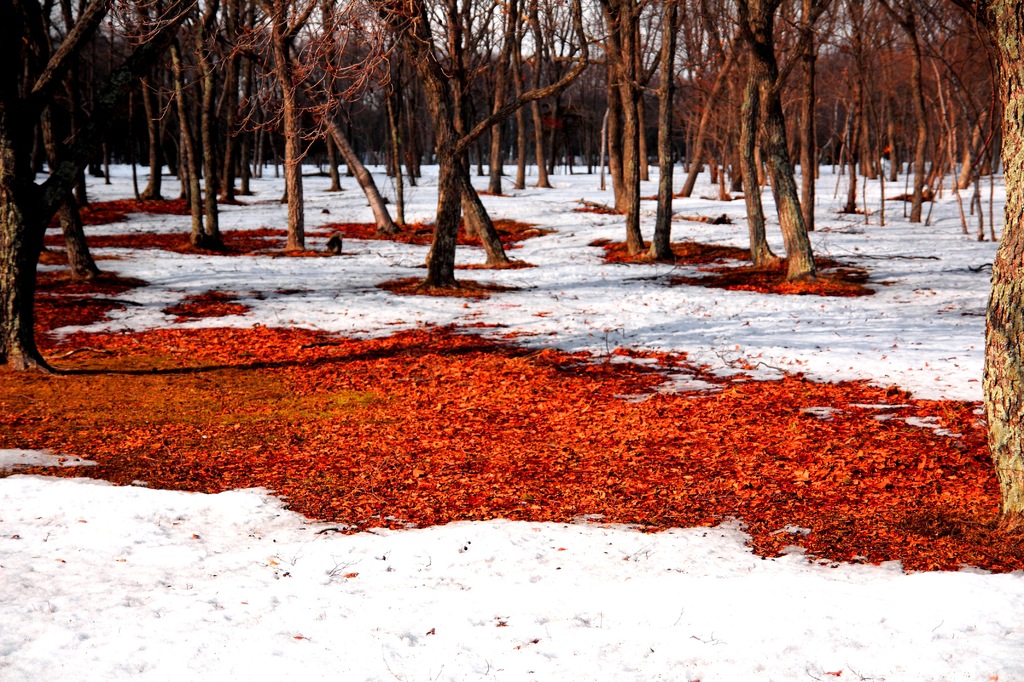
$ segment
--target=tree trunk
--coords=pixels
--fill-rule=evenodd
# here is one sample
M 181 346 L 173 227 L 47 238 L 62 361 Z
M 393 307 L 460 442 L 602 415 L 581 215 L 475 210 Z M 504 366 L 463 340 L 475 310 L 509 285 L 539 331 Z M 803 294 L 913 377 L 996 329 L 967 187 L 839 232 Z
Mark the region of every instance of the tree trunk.
M 626 214 L 626 244 L 628 252 L 634 255 L 643 251 L 644 245 L 640 227 L 639 205 L 640 185 L 640 124 L 637 105 L 640 94 L 637 82 L 635 52 L 639 49 L 636 26 L 639 19 L 640 7 L 632 0 L 601 0 L 608 32 L 607 47 L 610 72 L 614 74 L 614 83 L 622 113 L 622 206 L 618 205 L 619 195 L 616 191 L 617 207 Z M 618 126 L 613 125 L 609 130 L 616 131 Z
M 616 83 L 618 78 L 617 69 L 609 62 L 607 69 L 608 76 L 607 97 L 607 110 L 606 141 L 609 173 L 611 177 L 615 208 L 620 212 L 625 212 L 627 203 L 624 176 L 622 124 L 622 107 Z
M 505 103 L 508 86 L 507 69 L 511 66 L 513 50 L 518 48 L 517 39 L 519 20 L 518 0 L 510 0 L 507 11 L 505 34 L 495 73 L 495 81 L 494 104 L 491 113 L 497 113 Z M 489 155 L 489 192 L 498 195 L 502 194 L 502 182 L 504 158 L 503 142 L 505 123 L 492 126 Z
M 752 75 L 748 75 L 748 80 L 745 88 L 741 107 L 740 158 L 744 188 L 750 246 L 750 258 L 754 267 L 763 268 L 776 264 L 780 261 L 771 250 L 766 239 L 765 219 L 761 197 L 761 189 L 758 179 L 758 164 L 755 152 L 757 144 L 757 127 L 759 103 L 759 96 L 757 84 Z
M 215 88 L 212 64 L 212 54 L 205 44 L 207 33 L 214 31 L 213 20 L 216 16 L 219 2 L 209 2 L 206 12 L 208 16 L 196 29 L 196 62 L 197 76 L 201 85 L 201 139 L 203 154 L 205 229 L 204 244 L 206 248 L 218 249 L 223 246 L 219 228 L 219 214 L 217 201 L 219 172 L 217 167 L 216 132 Z
M 73 192 L 69 188 L 61 202 L 58 213 L 66 248 L 67 257 L 73 279 L 91 279 L 99 275 L 100 271 L 90 254 L 85 237 L 83 225 L 78 206 L 74 198 Z M 56 168 L 63 156 L 62 146 L 54 135 L 53 106 L 46 108 L 41 119 L 42 134 L 50 168 Z
M 503 192 L 502 181 L 504 160 L 503 162 L 503 132 L 504 124 L 499 124 L 492 127 L 491 132 L 489 155 L 489 177 L 488 192 L 495 195 L 501 195 Z M 497 102 L 499 97 L 496 93 L 496 110 L 501 107 Z
M 658 133 L 659 179 L 657 212 L 654 235 L 652 239 L 649 255 L 652 259 L 663 260 L 671 259 L 672 253 L 670 244 L 672 212 L 674 159 L 672 153 L 672 112 L 674 88 L 674 67 L 679 17 L 679 6 L 675 0 L 668 0 L 662 25 L 662 46 L 660 58 L 660 80 L 658 92 L 659 107 L 658 114 Z
M 759 11 L 748 19 L 750 29 L 745 35 L 750 57 L 750 70 L 759 90 L 760 104 L 759 113 L 767 165 L 787 254 L 787 280 L 813 279 L 816 275 L 815 264 L 798 196 L 786 137 L 785 122 L 780 96 L 779 72 L 773 47 L 773 29 L 774 13 L 777 7 L 772 1 L 756 7 Z
M 337 148 L 332 135 L 328 134 L 324 139 L 327 150 L 329 168 L 330 186 L 327 191 L 330 192 L 338 192 L 342 190 L 338 168 L 339 162 Z M 399 173 L 402 172 L 399 165 Z
M 535 159 L 538 170 L 537 188 L 551 188 L 547 171 L 544 143 L 544 132 L 543 121 L 539 99 L 531 102 L 531 110 L 533 118 L 535 145 Z M 544 49 L 544 36 L 540 27 L 537 4 L 537 0 L 533 0 L 530 5 L 529 19 L 533 29 L 535 54 L 531 78 L 531 89 L 537 89 L 540 85 L 541 56 Z
M 366 196 L 371 209 L 374 214 L 377 231 L 383 234 L 396 234 L 400 231 L 393 221 L 382 197 L 371 174 L 362 163 L 352 148 L 337 121 L 332 119 L 328 124 L 333 139 L 349 170 L 354 176 Z
M 922 61 L 921 48 L 917 36 L 915 15 L 909 10 L 902 25 L 910 41 L 912 50 L 911 73 L 911 92 L 916 128 L 916 138 L 914 164 L 915 168 L 913 196 L 910 217 L 910 221 L 920 223 L 922 219 L 923 193 L 925 182 L 925 158 L 928 136 L 928 128 L 922 84 Z
M 525 108 L 519 108 L 515 114 L 517 137 L 517 169 L 514 189 L 521 190 L 526 188 L 526 170 L 528 139 Z M 521 47 L 522 38 L 521 31 L 522 24 L 517 22 L 516 40 L 512 60 L 512 75 L 515 95 L 520 98 L 523 93 L 521 68 L 522 64 Z
M 638 142 L 639 177 L 641 181 L 650 181 L 648 154 L 646 132 L 646 107 L 642 87 L 637 100 Z
M 404 213 L 404 190 L 401 159 L 401 146 L 394 106 L 393 99 L 397 98 L 397 94 L 393 93 L 387 99 L 386 103 L 389 122 L 390 135 L 393 163 L 395 170 L 396 210 L 396 224 L 401 226 L 405 224 Z
M 463 192 L 461 205 L 467 226 L 473 225 L 473 232 L 481 241 L 487 255 L 486 266 L 496 268 L 507 267 L 510 263 L 491 219 L 470 181 L 467 167 L 467 173 L 462 179 Z
M 0 361 L 17 370 L 36 369 L 49 372 L 49 367 L 39 352 L 34 339 L 34 300 L 37 262 L 43 246 L 44 226 L 39 218 L 33 214 L 30 207 L 36 204 L 27 173 L 30 169 L 23 159 L 30 154 L 30 149 L 17 149 L 22 143 L 11 139 L 10 134 L 20 129 L 30 131 L 32 125 L 11 125 L 16 114 L 2 108 L 0 112 Z
M 200 247 L 204 246 L 203 210 L 199 180 L 200 170 L 189 120 L 187 103 L 185 99 L 183 69 L 180 51 L 176 42 L 171 45 L 171 56 L 182 152 L 182 162 L 179 167 L 186 172 L 187 184 L 187 195 L 190 206 L 192 219 L 190 241 L 193 246 Z M 184 178 L 182 184 L 185 190 L 186 183 Z
M 808 37 L 803 52 L 803 99 L 801 103 L 801 131 L 800 142 L 801 154 L 800 158 L 801 172 L 801 203 L 805 225 L 808 231 L 814 231 L 815 184 L 817 165 L 817 155 L 815 113 L 816 95 L 815 72 L 816 50 L 812 36 Z M 809 16 L 811 12 L 811 0 L 803 0 L 803 16 Z
M 1019 531 L 1024 525 L 1024 62 L 1020 55 L 1020 36 L 1024 34 L 1024 13 L 1020 0 L 997 0 L 991 4 L 995 23 L 990 29 L 1000 57 L 999 91 L 1003 106 L 1002 153 L 1006 182 L 1005 225 L 1000 247 L 993 266 L 992 287 L 987 316 L 984 385 L 986 414 L 989 430 L 988 441 L 1002 496 L 1002 522 L 1005 527 Z
M 153 101 L 155 94 L 148 78 L 143 78 L 141 84 L 141 92 L 147 125 L 149 178 L 145 189 L 140 196 L 145 200 L 162 200 L 162 156 L 160 124 L 157 114 L 157 107 Z
M 274 54 L 275 72 L 282 94 L 282 109 L 284 142 L 284 163 L 285 187 L 288 203 L 287 232 L 286 250 L 305 250 L 304 203 L 301 159 L 300 112 L 296 91 L 290 51 L 290 40 L 282 36 L 285 21 L 283 17 L 279 20 L 275 17 L 271 40 Z

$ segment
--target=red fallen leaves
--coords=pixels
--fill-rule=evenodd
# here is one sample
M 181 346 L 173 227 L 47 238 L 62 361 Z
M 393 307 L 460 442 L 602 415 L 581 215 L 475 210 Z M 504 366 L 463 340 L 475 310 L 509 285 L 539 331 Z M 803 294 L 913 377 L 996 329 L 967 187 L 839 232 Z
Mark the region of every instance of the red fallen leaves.
M 589 514 L 650 529 L 713 524 L 735 517 L 746 523 L 754 551 L 770 557 L 793 543 L 826 560 L 901 561 L 910 569 L 954 568 L 966 563 L 996 570 L 1024 569 L 1024 548 L 1018 537 L 997 531 L 998 493 L 976 404 L 909 400 L 905 393 L 855 383 L 817 384 L 794 377 L 772 382 L 722 383 L 718 393 L 663 395 L 654 392 L 664 375 L 652 366 L 594 362 L 585 356 L 525 349 L 443 329 L 421 330 L 373 340 L 341 339 L 309 331 L 256 328 L 153 331 L 141 334 L 71 335 L 57 350 L 87 346 L 104 352 L 75 354 L 58 362 L 66 374 L 54 377 L 0 371 L 0 448 L 42 448 L 96 460 L 97 466 L 46 473 L 100 477 L 122 485 L 142 479 L 154 487 L 211 492 L 259 485 L 278 492 L 297 512 L 357 527 L 427 525 L 466 519 L 504 518 L 564 522 Z M 940 436 L 902 421 L 907 417 L 932 417 L 961 438 Z M 803 410 L 823 406 L 836 408 L 828 421 Z M 674 355 L 672 367 L 698 372 Z M 785 532 L 786 526 L 810 529 L 808 534 Z
M 237 295 L 219 291 L 211 291 L 200 294 L 189 296 L 179 303 L 164 309 L 165 313 L 176 315 L 178 322 L 190 319 L 243 315 L 251 309 L 247 306 L 237 302 Z
M 399 232 L 393 236 L 379 232 L 374 224 L 346 223 L 333 223 L 322 226 L 317 233 L 324 237 L 338 232 L 347 239 L 381 240 L 420 245 L 430 245 L 433 238 L 434 226 L 429 224 L 409 223 L 399 227 Z M 502 219 L 494 219 L 493 223 L 500 240 L 507 248 L 517 242 L 551 233 L 553 231 L 540 229 L 532 225 L 512 220 Z M 460 222 L 457 243 L 461 245 L 481 246 L 479 237 L 470 237 L 466 234 L 464 222 Z
M 126 199 L 102 202 L 94 202 L 80 208 L 80 215 L 84 225 L 101 225 L 125 220 L 129 213 L 143 213 L 163 215 L 175 215 L 184 216 L 190 214 L 190 207 L 185 199 L 165 200 L 136 200 Z M 59 225 L 59 220 L 55 217 L 51 222 L 51 226 Z
M 723 267 L 710 269 L 711 275 L 696 277 L 676 276 L 669 279 L 672 285 L 690 285 L 724 289 L 788 295 L 812 295 L 832 297 L 855 297 L 873 295 L 874 291 L 864 286 L 867 276 L 860 270 L 853 268 L 837 268 L 833 269 L 819 268 L 819 275 L 815 280 L 787 281 L 784 266 L 776 268 L 764 269 Z
M 85 326 L 102 320 L 113 310 L 124 309 L 124 302 L 105 297 L 119 295 L 131 289 L 146 284 L 141 280 L 121 277 L 108 273 L 102 273 L 96 278 L 85 280 L 72 280 L 66 272 L 38 272 L 35 308 L 36 327 L 41 333 L 63 326 Z
M 866 270 L 824 258 L 815 259 L 819 274 L 816 280 L 790 282 L 786 280 L 785 261 L 780 261 L 776 266 L 763 268 L 739 267 L 729 264 L 730 261 L 749 261 L 749 249 L 692 242 L 679 242 L 671 245 L 674 257 L 672 263 L 679 265 L 703 265 L 704 276 L 673 276 L 668 280 L 671 285 L 685 285 L 776 294 L 851 297 L 873 295 L 875 291 L 865 286 L 868 276 Z M 604 247 L 606 254 L 605 263 L 651 263 L 645 251 L 635 255 L 629 254 L 625 243 L 597 240 L 589 245 Z
M 284 229 L 261 228 L 252 230 L 228 230 L 221 233 L 223 249 L 201 249 L 190 244 L 188 234 L 183 232 L 167 233 L 135 233 L 111 235 L 89 235 L 86 240 L 91 248 L 110 248 L 153 249 L 184 253 L 193 253 L 228 256 L 249 255 L 256 253 L 267 253 L 280 252 L 285 246 L 287 233 Z M 64 243 L 61 235 L 51 234 L 46 237 L 46 243 L 52 247 Z
M 387 281 L 376 286 L 392 293 L 403 295 L 416 295 L 446 297 L 484 299 L 489 298 L 491 293 L 514 291 L 515 287 L 506 286 L 490 283 L 481 283 L 470 280 L 459 280 L 458 287 L 430 287 L 424 286 L 422 278 L 403 278 Z
M 734 247 L 694 242 L 675 242 L 670 245 L 676 262 L 685 265 L 696 265 L 718 263 L 725 263 L 731 260 L 749 260 L 749 250 Z M 617 263 L 640 263 L 651 262 L 646 256 L 646 251 L 636 255 L 629 254 L 625 243 L 601 239 L 590 242 L 590 246 L 602 247 L 605 251 L 605 262 L 610 264 Z
M 575 212 L 582 213 L 591 213 L 601 215 L 621 215 L 621 212 L 607 205 L 586 201 L 581 201 L 581 207 L 574 209 Z

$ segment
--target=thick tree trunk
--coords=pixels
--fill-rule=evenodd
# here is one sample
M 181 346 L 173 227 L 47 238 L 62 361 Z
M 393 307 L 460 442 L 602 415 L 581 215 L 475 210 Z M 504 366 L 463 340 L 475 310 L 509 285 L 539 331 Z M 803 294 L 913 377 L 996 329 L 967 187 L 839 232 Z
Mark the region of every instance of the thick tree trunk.
M 757 84 L 760 100 L 759 113 L 767 165 L 787 254 L 787 280 L 812 279 L 817 275 L 807 231 L 798 197 L 786 136 L 785 121 L 780 97 L 779 72 L 773 46 L 773 30 L 774 14 L 777 4 L 767 3 L 757 6 L 757 12 L 749 16 L 749 30 L 745 35 L 750 57 L 750 74 Z
M 100 271 L 92 258 L 85 239 L 84 229 L 79 210 L 72 191 L 69 189 L 65 194 L 58 211 L 59 219 L 65 242 L 67 257 L 73 279 L 91 279 L 99 275 Z M 56 168 L 62 157 L 63 147 L 54 135 L 53 106 L 45 110 L 41 119 L 41 126 L 50 168 Z
M 461 211 L 461 203 L 462 189 L 459 174 L 462 169 L 458 168 L 460 161 L 453 155 L 443 156 L 439 154 L 438 200 L 435 227 L 432 243 L 427 259 L 427 275 L 422 286 L 430 288 L 450 288 L 459 286 L 454 273 L 455 256 L 458 228 Z
M 273 33 L 271 40 L 274 54 L 275 72 L 282 94 L 282 110 L 284 141 L 284 162 L 285 188 L 288 204 L 287 231 L 286 250 L 305 250 L 304 202 L 301 159 L 300 120 L 300 113 L 290 52 L 290 41 L 281 34 L 285 29 L 285 19 L 275 19 Z
M 1020 531 L 1024 526 L 1024 62 L 1021 58 L 1020 36 L 1024 34 L 1024 13 L 1020 0 L 1006 0 L 992 4 L 994 16 L 993 40 L 1000 53 L 1000 96 L 1003 104 L 1002 153 L 1006 182 L 1005 225 L 1000 247 L 993 266 L 992 290 L 987 317 L 984 387 L 989 446 L 1002 495 L 1002 517 L 1005 527 Z
M 531 102 L 531 109 L 534 127 L 535 153 L 535 159 L 538 170 L 537 188 L 551 188 L 548 176 L 545 151 L 543 119 L 539 99 Z M 533 30 L 535 55 L 531 77 L 531 89 L 537 89 L 540 85 L 541 56 L 544 50 L 544 35 L 541 30 L 538 13 L 537 0 L 533 0 L 530 4 L 529 19 Z
M 186 178 L 183 178 L 182 185 L 190 204 L 192 222 L 191 227 L 190 241 L 193 246 L 200 247 L 204 246 L 203 211 L 199 179 L 200 173 L 200 166 L 189 121 L 188 107 L 185 99 L 183 69 L 180 51 L 176 43 L 171 45 L 171 57 L 182 152 L 182 161 L 180 169 L 185 171 Z
M 771 250 L 766 239 L 765 219 L 761 197 L 761 189 L 758 179 L 758 164 L 755 152 L 757 140 L 757 127 L 759 104 L 759 94 L 757 84 L 753 77 L 748 76 L 741 107 L 740 159 L 744 188 L 744 197 L 747 210 L 747 217 L 750 247 L 750 258 L 754 267 L 763 268 L 776 264 L 780 261 Z
M 162 200 L 162 167 L 163 163 L 161 143 L 160 122 L 157 113 L 157 107 L 152 99 L 157 96 L 154 92 L 149 79 L 143 78 L 140 90 L 142 96 L 147 125 L 149 178 L 145 190 L 141 193 L 141 198 L 147 200 Z
M 617 208 L 626 214 L 626 244 L 628 252 L 635 255 L 643 251 L 644 245 L 640 227 L 639 205 L 640 185 L 640 150 L 639 139 L 641 131 L 637 105 L 640 94 L 637 81 L 635 54 L 639 46 L 636 41 L 640 7 L 632 0 L 601 0 L 608 32 L 607 47 L 610 76 L 609 82 L 614 84 L 622 116 L 622 170 L 621 185 L 617 186 L 616 197 Z M 612 135 L 619 128 L 610 121 Z M 621 206 L 618 187 L 622 187 Z M 613 170 L 613 183 L 616 178 Z
M 912 50 L 911 73 L 911 98 L 913 106 L 916 129 L 916 135 L 914 165 L 915 167 L 913 196 L 911 208 L 910 221 L 919 223 L 922 219 L 922 212 L 926 170 L 925 163 L 928 134 L 928 128 L 922 84 L 922 58 L 921 49 L 917 35 L 915 16 L 911 10 L 907 15 L 902 25 L 910 41 Z
M 815 183 L 817 168 L 817 155 L 815 113 L 816 94 L 815 73 L 816 51 L 813 38 L 809 37 L 804 47 L 803 56 L 803 98 L 801 105 L 800 163 L 801 167 L 801 200 L 804 222 L 808 231 L 814 231 Z M 803 15 L 808 16 L 811 11 L 811 0 L 803 0 Z
M 658 124 L 659 184 L 656 223 L 649 253 L 650 258 L 660 260 L 671 260 L 672 254 L 670 243 L 672 212 L 674 159 L 672 153 L 672 111 L 674 88 L 674 66 L 679 18 L 679 6 L 675 0 L 668 0 L 662 25 L 662 46 L 659 66 L 660 70 Z
M 205 45 L 206 21 L 197 29 L 196 44 L 196 64 L 197 76 L 201 85 L 201 109 L 200 118 L 201 140 L 203 155 L 204 193 L 203 199 L 205 223 L 204 247 L 216 249 L 223 247 L 219 227 L 219 215 L 217 198 L 219 190 L 218 184 L 219 170 L 217 166 L 215 92 L 214 76 L 211 62 L 212 55 Z M 208 12 L 215 14 L 218 3 L 214 2 L 209 5 Z
M 507 267 L 510 263 L 491 219 L 470 181 L 467 168 L 467 173 L 462 179 L 463 194 L 461 203 L 464 217 L 468 226 L 472 224 L 474 233 L 481 241 L 487 255 L 486 266 L 496 268 Z
M 627 250 L 631 254 L 638 254 L 645 248 L 640 228 L 640 124 L 637 106 L 639 94 L 635 85 L 635 73 L 627 72 L 619 84 L 619 92 L 623 107 L 623 186 L 625 191 L 626 241 Z M 623 41 L 624 54 L 628 55 L 637 47 L 630 41 Z
M 0 361 L 17 370 L 37 369 L 49 372 L 49 367 L 39 352 L 34 337 L 34 300 L 37 262 L 42 249 L 44 229 L 41 218 L 33 213 L 32 207 L 39 204 L 31 181 L 32 175 L 29 163 L 31 138 L 27 140 L 16 140 L 19 132 L 31 131 L 31 123 L 19 119 L 19 114 L 0 104 Z

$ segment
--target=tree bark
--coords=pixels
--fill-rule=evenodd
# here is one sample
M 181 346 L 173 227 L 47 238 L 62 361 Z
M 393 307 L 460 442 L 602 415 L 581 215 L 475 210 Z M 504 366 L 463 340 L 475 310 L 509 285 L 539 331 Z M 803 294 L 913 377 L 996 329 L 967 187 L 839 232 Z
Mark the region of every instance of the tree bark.
M 147 125 L 149 178 L 146 187 L 140 197 L 145 200 L 162 200 L 162 167 L 163 163 L 161 142 L 160 125 L 157 115 L 157 107 L 153 101 L 156 96 L 151 85 L 149 78 L 143 78 L 140 88 Z
M 543 120 L 539 99 L 531 102 L 531 110 L 534 124 L 535 158 L 538 172 L 537 188 L 551 188 L 548 176 L 544 144 L 544 133 Z M 535 53 L 531 75 L 531 89 L 535 90 L 540 87 L 540 74 L 544 44 L 544 36 L 540 27 L 537 4 L 537 0 L 532 0 L 530 5 L 529 18 L 533 31 Z
M 802 56 L 803 64 L 803 98 L 801 105 L 800 163 L 801 167 L 801 203 L 805 225 L 808 231 L 814 231 L 815 184 L 817 168 L 817 150 L 815 117 L 816 91 L 815 74 L 816 50 L 812 35 L 805 42 Z M 811 0 L 803 0 L 802 12 L 805 17 L 811 14 Z
M 233 51 L 225 58 L 227 64 L 224 83 L 224 106 L 225 112 L 224 129 L 225 133 L 224 154 L 220 184 L 221 197 L 226 202 L 235 202 L 235 182 L 239 141 L 237 137 L 236 122 L 238 106 L 238 91 L 240 80 L 241 55 Z M 232 45 L 237 41 L 238 29 L 241 19 L 239 8 L 239 0 L 225 0 L 224 22 L 227 41 Z
M 397 93 L 391 93 L 386 102 L 388 116 L 393 163 L 395 171 L 396 209 L 396 216 L 395 221 L 396 225 L 404 225 L 405 221 L 404 214 L 404 190 L 401 159 L 402 159 L 400 138 L 393 100 L 397 98 Z
M 327 150 L 329 169 L 328 171 L 331 183 L 327 191 L 330 192 L 338 192 L 342 190 L 338 168 L 339 162 L 337 148 L 334 142 L 333 135 L 327 134 L 324 139 Z M 399 173 L 402 171 L 399 165 Z
M 779 0 L 757 0 L 749 4 L 741 1 L 741 30 L 749 51 L 750 76 L 758 87 L 760 102 L 759 114 L 767 165 L 787 254 L 787 280 L 815 279 L 816 270 L 807 231 L 798 197 L 786 136 L 785 122 L 780 95 L 780 75 L 774 51 L 773 24 Z
M 640 94 L 637 82 L 636 63 L 634 55 L 638 49 L 636 24 L 639 19 L 640 8 L 634 0 L 601 0 L 608 32 L 607 55 L 609 65 L 615 75 L 615 84 L 622 115 L 622 206 L 618 206 L 626 215 L 626 244 L 628 252 L 633 255 L 640 253 L 645 248 L 640 228 L 640 147 L 639 143 L 640 127 L 637 104 Z M 617 128 L 612 126 L 613 135 Z
M 916 20 L 912 9 L 908 11 L 901 24 L 907 34 L 912 49 L 911 72 L 911 98 L 913 105 L 916 133 L 914 164 L 915 168 L 913 196 L 911 208 L 910 221 L 920 223 L 922 219 L 922 212 L 926 171 L 925 163 L 928 135 L 928 128 L 922 84 L 922 54 L 916 30 Z
M 379 233 L 392 235 L 398 233 L 399 229 L 393 220 L 371 174 L 362 163 L 350 145 L 340 125 L 333 119 L 328 122 L 330 133 L 349 170 L 354 176 L 366 196 L 375 218 L 376 228 Z
M 741 106 L 740 159 L 744 189 L 744 198 L 747 210 L 747 216 L 751 261 L 754 267 L 763 268 L 779 263 L 779 258 L 771 251 L 766 238 L 765 219 L 761 196 L 761 189 L 758 179 L 758 164 L 755 152 L 757 141 L 759 98 L 759 91 L 756 81 L 748 75 Z
M 207 38 L 215 33 L 216 29 L 215 23 L 219 6 L 218 0 L 208 0 L 203 19 L 196 27 L 196 73 L 201 85 L 200 131 L 203 156 L 204 190 L 203 200 L 205 223 L 205 234 L 203 240 L 205 248 L 218 249 L 223 247 L 219 227 L 219 215 L 217 199 L 219 189 L 218 185 L 219 173 L 217 168 L 215 90 L 212 59 L 212 52 L 206 44 Z
M 495 72 L 495 83 L 494 102 L 492 113 L 497 113 L 505 104 L 508 82 L 507 70 L 512 62 L 512 51 L 517 47 L 516 42 L 519 20 L 518 0 L 509 0 L 507 12 L 505 35 Z M 489 155 L 489 179 L 488 192 L 498 195 L 502 194 L 502 184 L 504 157 L 503 143 L 505 123 L 492 126 Z
M 285 186 L 288 202 L 287 233 L 286 250 L 305 250 L 304 205 L 300 140 L 300 113 L 295 88 L 293 69 L 290 52 L 290 40 L 283 35 L 284 29 L 275 18 L 272 39 L 276 75 L 282 92 L 282 101 L 283 129 L 285 142 L 284 155 Z M 275 8 L 280 4 L 275 1 Z
M 607 125 L 605 126 L 608 168 L 611 179 L 614 198 L 614 205 L 617 211 L 625 213 L 627 202 L 624 175 L 622 121 L 622 107 L 617 85 L 618 76 L 616 68 L 609 62 L 607 69 L 607 74 L 608 85 L 606 90 L 607 104 Z
M 73 279 L 91 279 L 99 275 L 100 271 L 92 257 L 86 242 L 83 225 L 78 206 L 74 198 L 73 192 L 69 189 L 65 194 L 58 210 L 59 219 L 65 243 L 67 257 Z M 44 142 L 50 167 L 55 168 L 60 162 L 63 150 L 55 135 L 53 128 L 53 106 L 45 110 L 41 120 Z
M 1024 55 L 1020 38 L 1024 33 L 1024 4 L 1019 0 L 994 0 L 990 5 L 989 30 L 999 54 L 999 93 L 1003 107 L 1002 136 L 1002 153 L 1006 182 L 1005 225 L 1000 247 L 993 266 L 992 287 L 987 316 L 984 386 L 986 414 L 989 430 L 988 442 L 1002 496 L 1002 523 L 1007 528 L 1019 531 L 1024 527 Z
M 200 247 L 204 246 L 205 231 L 203 225 L 203 211 L 199 179 L 200 173 L 200 165 L 189 121 L 188 105 L 185 98 L 183 68 L 180 50 L 176 42 L 171 45 L 171 56 L 182 152 L 182 161 L 180 169 L 185 171 L 186 176 L 183 180 L 182 184 L 189 202 L 191 214 L 191 225 L 190 242 L 193 246 Z
M 658 201 L 655 228 L 649 253 L 650 258 L 658 260 L 667 260 L 672 258 L 671 244 L 672 194 L 674 165 L 672 150 L 672 114 L 674 87 L 674 67 L 679 17 L 679 8 L 677 0 L 667 0 L 662 26 L 662 47 L 660 57 L 660 80 L 658 92 L 659 107 L 658 114 L 658 138 L 659 172 Z

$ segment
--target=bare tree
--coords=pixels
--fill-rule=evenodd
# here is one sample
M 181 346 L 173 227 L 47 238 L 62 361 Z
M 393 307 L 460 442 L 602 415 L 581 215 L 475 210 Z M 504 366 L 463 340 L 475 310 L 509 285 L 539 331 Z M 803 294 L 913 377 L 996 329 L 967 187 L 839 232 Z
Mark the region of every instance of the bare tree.
M 383 21 L 398 39 L 417 73 L 424 91 L 428 110 L 431 116 L 439 168 L 437 215 L 432 245 L 427 261 L 426 287 L 457 287 L 454 270 L 456 240 L 463 195 L 477 199 L 469 205 L 475 211 L 482 211 L 483 207 L 470 184 L 465 152 L 476 140 L 494 125 L 509 118 L 522 106 L 561 91 L 576 79 L 587 65 L 586 44 L 582 26 L 582 10 L 578 0 L 573 4 L 579 55 L 576 67 L 561 80 L 546 87 L 529 91 L 510 100 L 503 107 L 460 135 L 458 128 L 455 95 L 444 60 L 445 51 L 437 47 L 433 28 L 424 1 L 377 0 L 376 6 Z
M 45 181 L 37 184 L 31 164 L 33 129 L 44 109 L 52 103 L 65 72 L 95 34 L 111 4 L 106 0 L 94 0 L 82 9 L 71 29 L 45 62 L 34 57 L 44 53 L 29 25 L 39 25 L 44 6 L 32 0 L 16 3 L 0 3 L 0 62 L 8 65 L 21 64 L 24 68 L 0 68 L 0 363 L 16 369 L 50 370 L 37 347 L 34 336 L 34 299 L 37 266 L 46 225 L 74 185 L 94 149 L 98 148 L 119 104 L 138 80 L 163 53 L 184 15 L 183 2 L 169 2 L 157 23 L 145 22 L 138 43 L 121 66 L 113 70 L 104 89 L 94 101 L 89 117 L 83 121 L 75 141 Z

